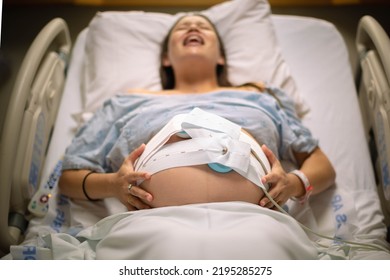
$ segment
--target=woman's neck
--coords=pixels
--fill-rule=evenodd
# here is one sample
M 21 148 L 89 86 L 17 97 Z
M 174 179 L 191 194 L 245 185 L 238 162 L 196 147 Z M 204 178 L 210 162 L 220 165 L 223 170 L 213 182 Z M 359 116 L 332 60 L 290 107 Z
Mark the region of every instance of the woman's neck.
M 198 82 L 196 83 L 176 83 L 175 90 L 179 92 L 186 93 L 203 93 L 212 91 L 218 89 L 219 87 L 217 83 L 209 82 Z
M 200 70 L 195 67 L 189 71 L 183 71 L 179 72 L 180 74 L 175 76 L 175 90 L 180 92 L 187 93 L 202 93 L 211 91 L 215 90 L 219 88 L 217 78 L 215 74 L 215 69 L 214 71 Z

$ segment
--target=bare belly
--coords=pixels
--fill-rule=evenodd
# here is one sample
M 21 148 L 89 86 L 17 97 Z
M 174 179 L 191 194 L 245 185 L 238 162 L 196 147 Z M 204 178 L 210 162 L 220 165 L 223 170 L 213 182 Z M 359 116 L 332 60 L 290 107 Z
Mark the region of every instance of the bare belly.
M 150 206 L 156 207 L 213 202 L 242 201 L 257 204 L 264 195 L 263 191 L 257 186 L 234 171 L 227 173 L 219 173 L 212 170 L 206 165 L 198 165 L 200 166 L 182 167 L 174 168 L 162 171 L 155 174 L 148 180 L 142 183 L 141 187 L 153 195 L 154 199 Z

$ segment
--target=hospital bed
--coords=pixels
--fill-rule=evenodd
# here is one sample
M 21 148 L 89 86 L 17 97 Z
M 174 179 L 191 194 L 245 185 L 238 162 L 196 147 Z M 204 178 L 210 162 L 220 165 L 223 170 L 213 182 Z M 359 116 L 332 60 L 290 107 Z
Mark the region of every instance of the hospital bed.
M 336 28 L 329 22 L 309 17 L 273 15 L 267 2 L 260 0 L 237 0 L 217 5 L 202 11 L 214 21 L 225 43 L 229 60 L 229 77 L 234 84 L 262 80 L 282 88 L 293 98 L 302 120 L 319 140 L 321 147 L 329 157 L 337 172 L 336 184 L 325 192 L 311 197 L 308 203 L 303 204 L 290 200 L 283 208 L 288 214 L 268 210 L 244 203 L 234 202 L 179 206 L 127 213 L 117 201 L 109 199 L 100 202 L 72 201 L 58 192 L 57 181 L 61 167 L 61 159 L 77 128 L 109 97 L 130 88 L 159 89 L 157 48 L 169 27 L 180 14 L 172 15 L 139 11 L 123 12 L 99 12 L 78 36 L 72 47 L 66 23 L 57 17 L 43 29 L 31 46 L 21 67 L 9 106 L 1 140 L 0 248 L 5 259 L 36 259 L 123 258 L 158 259 L 188 258 L 192 259 L 307 258 L 305 244 L 294 243 L 293 239 L 301 240 L 298 233 L 290 240 L 288 234 L 280 238 L 292 243 L 287 246 L 263 232 L 271 229 L 262 223 L 264 216 L 292 225 L 290 229 L 302 228 L 319 251 L 317 259 L 390 259 L 389 244 L 386 236 L 388 231 L 390 202 L 389 168 L 390 152 L 389 101 L 390 63 L 387 54 L 390 49 L 389 39 L 378 23 L 371 16 L 362 18 L 357 29 L 356 44 L 359 56 L 360 66 L 354 78 L 345 43 Z M 119 222 L 131 218 L 126 234 L 109 232 L 103 226 L 104 238 L 93 236 L 92 231 L 101 230 L 107 217 Z M 109 240 L 114 239 L 123 244 L 133 244 L 124 251 L 116 250 Z M 262 252 L 253 252 L 258 243 L 262 244 Z M 284 252 L 289 245 L 295 252 Z M 207 228 L 203 215 L 207 211 Z M 133 240 L 120 240 L 126 235 Z M 84 231 L 81 239 L 75 237 Z M 275 253 L 279 245 L 282 252 Z

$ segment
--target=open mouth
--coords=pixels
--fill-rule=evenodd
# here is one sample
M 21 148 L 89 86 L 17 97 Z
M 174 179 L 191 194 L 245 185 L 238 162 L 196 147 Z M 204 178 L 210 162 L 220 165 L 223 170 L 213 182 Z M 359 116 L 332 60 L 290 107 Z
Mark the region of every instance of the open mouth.
M 204 41 L 202 37 L 194 34 L 195 35 L 190 35 L 186 37 L 183 43 L 184 46 L 190 46 L 199 45 L 203 45 L 204 43 Z

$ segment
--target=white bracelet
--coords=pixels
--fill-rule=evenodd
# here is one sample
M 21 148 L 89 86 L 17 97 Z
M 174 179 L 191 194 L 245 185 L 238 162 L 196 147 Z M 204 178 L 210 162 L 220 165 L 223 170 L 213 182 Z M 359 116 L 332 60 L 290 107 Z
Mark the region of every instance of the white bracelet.
M 304 173 L 302 171 L 298 170 L 294 170 L 289 173 L 291 173 L 297 176 L 302 182 L 305 188 L 305 189 L 309 187 L 310 185 L 310 183 L 308 179 Z
M 294 170 L 289 173 L 296 175 L 299 179 L 300 179 L 304 186 L 305 190 L 305 195 L 301 198 L 299 200 L 300 203 L 303 203 L 307 201 L 311 193 L 313 188 L 310 183 L 307 177 L 302 171 L 298 170 Z

